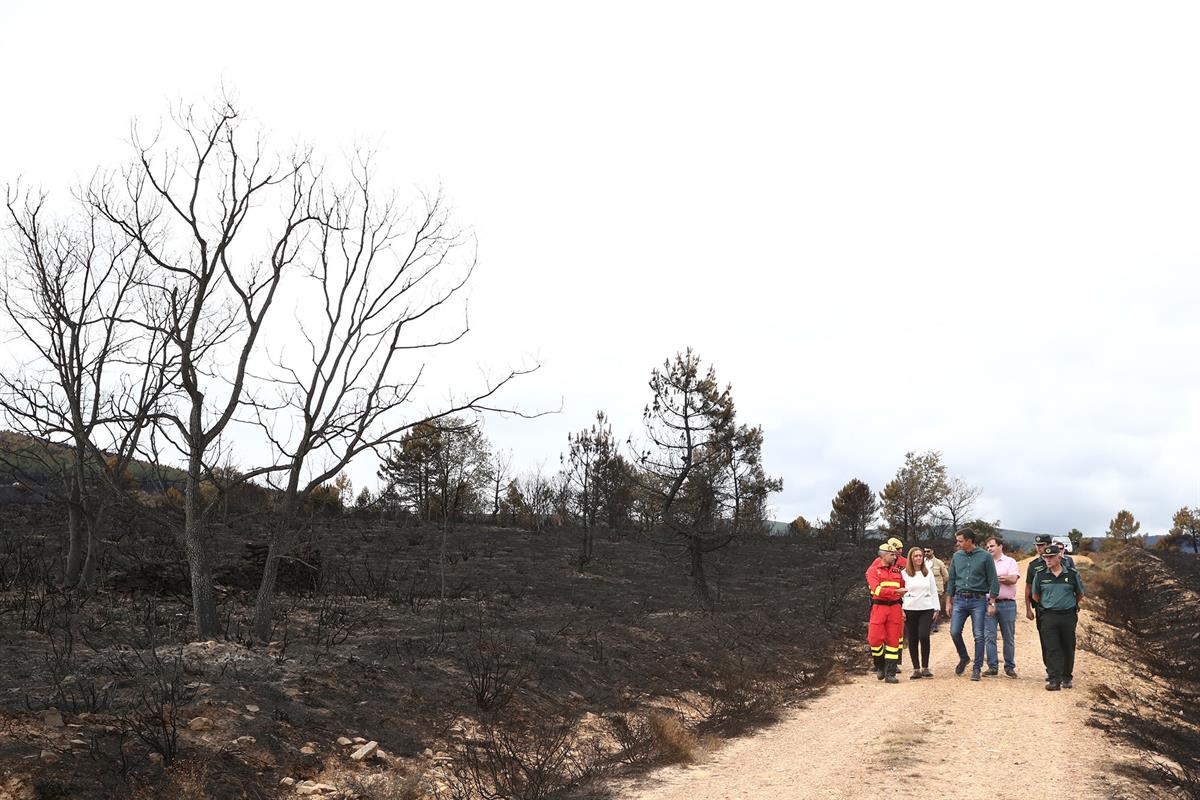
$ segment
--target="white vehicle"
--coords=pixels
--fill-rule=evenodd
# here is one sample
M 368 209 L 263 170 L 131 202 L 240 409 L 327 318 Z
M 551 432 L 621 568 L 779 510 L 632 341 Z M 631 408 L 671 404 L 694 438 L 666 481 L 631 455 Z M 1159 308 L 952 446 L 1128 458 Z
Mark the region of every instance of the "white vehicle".
M 1067 536 L 1052 536 L 1052 543 L 1062 545 L 1066 553 L 1072 553 L 1072 546 L 1070 538 Z

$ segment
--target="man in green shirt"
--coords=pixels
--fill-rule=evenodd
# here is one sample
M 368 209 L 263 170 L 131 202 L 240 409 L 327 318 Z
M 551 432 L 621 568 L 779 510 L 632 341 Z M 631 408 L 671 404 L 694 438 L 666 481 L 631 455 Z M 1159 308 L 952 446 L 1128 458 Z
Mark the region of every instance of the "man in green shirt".
M 1062 564 L 1062 546 L 1055 543 L 1045 547 L 1043 555 L 1048 568 L 1035 574 L 1031 595 L 1043 614 L 1039 633 L 1047 663 L 1048 677 L 1045 689 L 1051 691 L 1072 687 L 1078 610 L 1085 591 L 1078 571 Z
M 974 661 L 971 680 L 979 681 L 984 658 L 984 639 L 986 615 L 990 611 L 994 612 L 994 602 L 999 593 L 999 583 L 994 561 L 991 555 L 976 545 L 976 534 L 973 529 L 967 528 L 957 532 L 955 536 L 958 549 L 952 557 L 946 587 L 950 618 L 950 633 L 960 659 L 954 673 L 961 676 L 970 661 L 963 638 L 966 617 L 971 616 L 974 641 Z

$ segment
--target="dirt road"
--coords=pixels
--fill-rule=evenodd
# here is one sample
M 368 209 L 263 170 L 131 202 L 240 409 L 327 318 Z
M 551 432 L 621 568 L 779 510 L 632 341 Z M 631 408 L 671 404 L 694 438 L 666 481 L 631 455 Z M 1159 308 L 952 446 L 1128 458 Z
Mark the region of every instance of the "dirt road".
M 1017 796 L 1025 800 L 1106 800 L 1124 795 L 1137 796 L 1112 773 L 1113 760 L 1133 758 L 1132 753 L 1087 725 L 1090 683 L 1113 680 L 1112 663 L 1079 649 L 1075 669 L 1075 689 L 1046 692 L 1035 624 L 1019 613 L 1017 628 L 1017 680 L 999 676 L 971 683 L 969 669 L 961 678 L 953 673 L 957 658 L 946 624 L 933 637 L 930 664 L 934 679 L 911 680 L 907 650 L 900 685 L 886 685 L 870 674 L 834 688 L 763 733 L 729 743 L 701 764 L 662 769 L 620 795 L 631 800 L 725 800 L 735 798 L 841 800 L 911 794 L 969 800 L 993 800 L 998 796 Z M 1064 769 L 1044 769 L 1053 742 L 1059 748 Z M 973 652 L 969 620 L 965 634 L 968 650 Z M 1018 598 L 1023 598 L 1024 580 L 1018 586 Z M 1087 622 L 1086 606 L 1080 628 Z

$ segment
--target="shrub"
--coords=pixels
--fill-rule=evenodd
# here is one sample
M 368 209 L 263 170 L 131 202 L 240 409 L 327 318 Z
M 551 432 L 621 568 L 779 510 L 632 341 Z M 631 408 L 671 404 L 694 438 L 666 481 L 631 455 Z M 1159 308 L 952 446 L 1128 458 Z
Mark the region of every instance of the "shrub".
M 468 742 L 454 755 L 445 786 L 433 793 L 439 800 L 475 800 L 480 797 L 508 800 L 545 800 L 598 774 L 601 762 L 600 750 L 594 743 L 576 741 L 572 725 L 562 720 L 544 719 L 540 725 L 519 727 L 496 723 L 485 724 L 479 738 Z

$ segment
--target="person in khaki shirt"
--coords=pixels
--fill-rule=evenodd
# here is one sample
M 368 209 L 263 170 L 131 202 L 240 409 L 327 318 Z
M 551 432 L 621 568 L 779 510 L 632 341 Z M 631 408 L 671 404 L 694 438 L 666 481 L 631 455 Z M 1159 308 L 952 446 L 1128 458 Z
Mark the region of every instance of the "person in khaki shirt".
M 931 631 L 936 632 L 940 627 L 940 621 L 946 615 L 945 588 L 948 577 L 948 568 L 945 563 L 936 558 L 933 549 L 926 547 L 923 552 L 925 559 L 934 577 L 938 595 L 938 605 L 941 612 L 933 623 Z

